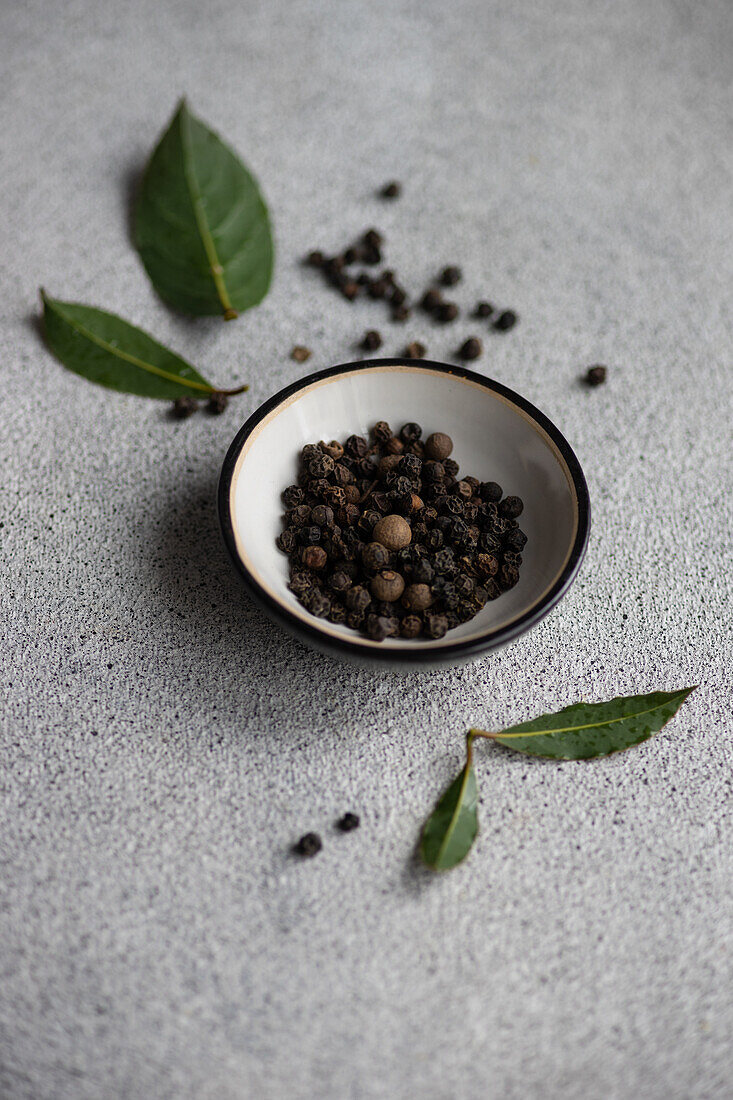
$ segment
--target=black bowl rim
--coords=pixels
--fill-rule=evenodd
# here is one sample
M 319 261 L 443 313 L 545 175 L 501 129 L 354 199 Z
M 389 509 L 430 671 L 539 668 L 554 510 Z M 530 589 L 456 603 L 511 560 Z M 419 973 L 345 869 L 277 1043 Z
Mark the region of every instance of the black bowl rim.
M 397 357 L 364 360 L 338 365 L 313 373 L 286 386 L 260 405 L 238 431 L 224 459 L 218 487 L 218 510 L 221 529 L 226 548 L 251 598 L 269 615 L 287 630 L 318 648 L 341 656 L 348 654 L 357 660 L 402 666 L 429 666 L 453 661 L 457 663 L 506 644 L 534 626 L 552 610 L 571 586 L 580 568 L 588 543 L 590 528 L 590 501 L 586 480 L 577 457 L 565 438 L 547 416 L 519 394 L 500 383 L 462 367 L 431 361 Z M 489 630 L 475 638 L 432 647 L 415 645 L 398 649 L 365 646 L 344 638 L 334 638 L 315 625 L 305 622 L 290 612 L 269 595 L 242 561 L 237 551 L 230 507 L 231 485 L 238 456 L 245 442 L 257 426 L 272 410 L 298 392 L 316 382 L 363 370 L 405 365 L 471 381 L 507 399 L 535 421 L 547 434 L 557 447 L 568 467 L 577 501 L 578 525 L 571 553 L 558 579 L 540 602 L 506 626 Z

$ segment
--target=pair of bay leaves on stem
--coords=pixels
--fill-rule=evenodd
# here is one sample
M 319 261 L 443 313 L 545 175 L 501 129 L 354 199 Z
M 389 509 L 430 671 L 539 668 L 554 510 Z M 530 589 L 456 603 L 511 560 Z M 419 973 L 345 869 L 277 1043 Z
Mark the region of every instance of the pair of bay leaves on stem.
M 231 149 L 189 110 L 184 99 L 156 147 L 145 170 L 135 208 L 134 241 L 150 279 L 163 300 L 179 312 L 193 316 L 221 315 L 227 321 L 259 303 L 268 291 L 272 275 L 274 251 L 268 211 L 255 179 Z M 41 290 L 44 313 L 44 330 L 48 346 L 66 367 L 87 379 L 118 391 L 167 400 L 244 392 L 246 385 L 226 390 L 212 385 L 186 360 L 116 314 L 78 303 L 58 300 Z

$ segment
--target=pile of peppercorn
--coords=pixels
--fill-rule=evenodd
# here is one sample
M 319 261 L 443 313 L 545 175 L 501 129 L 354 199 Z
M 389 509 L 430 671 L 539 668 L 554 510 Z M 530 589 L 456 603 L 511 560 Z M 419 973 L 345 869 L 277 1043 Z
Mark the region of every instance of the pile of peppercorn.
M 458 464 L 450 456 L 454 445 L 448 435 L 437 431 L 423 440 L 421 427 L 407 422 L 396 436 L 384 420 L 374 425 L 369 440 L 352 434 L 343 445 L 336 441 L 307 444 L 301 451 L 298 481 L 281 494 L 286 508 L 277 546 L 290 557 L 290 589 L 312 615 L 359 630 L 375 642 L 390 637 L 439 639 L 456 626 L 473 618 L 486 604 L 517 584 L 526 537 L 516 522 L 524 504 L 518 496 L 505 496 L 498 483 L 460 475 Z

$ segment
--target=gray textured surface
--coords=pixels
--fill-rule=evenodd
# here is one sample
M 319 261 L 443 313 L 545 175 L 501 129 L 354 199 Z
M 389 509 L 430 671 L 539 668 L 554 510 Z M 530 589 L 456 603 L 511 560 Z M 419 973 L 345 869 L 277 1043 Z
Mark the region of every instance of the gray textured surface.
M 4 219 L 0 274 L 2 376 L 3 731 L 0 798 L 0 1095 L 18 1100 L 129 1098 L 392 1100 L 719 1098 L 731 1095 L 731 889 L 730 564 L 731 12 L 730 3 L 417 3 L 103 3 L 4 2 L 0 18 L 3 81 L 0 180 Z M 491 340 L 479 368 L 526 394 L 558 422 L 584 462 L 595 507 L 595 529 L 582 575 L 563 605 L 530 636 L 471 668 L 397 681 L 313 655 L 268 624 L 235 587 L 218 541 L 212 500 L 219 464 L 237 425 L 266 395 L 305 372 L 285 354 L 295 341 L 312 345 L 314 368 L 353 357 L 352 341 L 380 312 L 333 298 L 295 262 L 308 246 L 334 247 L 370 222 L 386 229 L 391 260 L 417 290 L 438 262 L 459 261 L 467 271 L 461 301 L 482 293 L 521 312 L 519 329 Z M 279 250 L 276 283 L 264 306 L 232 325 L 176 319 L 153 295 L 126 235 L 131 187 L 146 153 L 183 90 L 201 115 L 221 129 L 257 171 L 274 213 Z M 672 726 L 646 747 L 596 764 L 547 764 L 479 746 L 483 833 L 467 865 L 433 880 L 414 863 L 417 832 L 436 795 L 457 768 L 466 724 L 496 726 L 574 701 L 694 683 L 701 685 Z M 172 424 L 157 404 L 107 394 L 64 371 L 41 347 L 34 325 L 38 284 L 55 294 L 116 309 L 184 352 L 222 384 L 244 375 L 253 387 L 222 419 Z M 434 358 L 448 356 L 458 334 L 415 323 L 389 332 L 387 352 L 424 333 Z M 324 852 L 304 865 L 288 855 L 289 844 L 309 827 L 324 833 Z M 584 364 L 608 361 L 608 387 L 587 393 L 575 381 Z M 407 181 L 403 202 L 381 206 L 373 188 L 394 175 Z M 364 816 L 360 832 L 340 837 L 331 824 L 348 807 Z

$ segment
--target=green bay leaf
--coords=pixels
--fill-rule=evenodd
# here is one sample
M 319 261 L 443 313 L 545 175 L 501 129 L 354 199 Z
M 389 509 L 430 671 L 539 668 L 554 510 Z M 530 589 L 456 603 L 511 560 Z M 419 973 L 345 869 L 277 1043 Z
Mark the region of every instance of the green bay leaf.
M 420 847 L 421 858 L 428 867 L 437 871 L 450 869 L 462 861 L 468 854 L 478 832 L 478 794 L 475 772 L 471 762 L 469 748 L 469 758 L 463 769 L 442 795 L 423 830 Z
M 153 153 L 145 172 L 135 214 L 135 242 L 149 276 L 159 295 L 177 310 L 196 316 L 221 314 L 229 320 L 263 300 L 271 281 L 274 250 L 268 212 L 255 179 L 231 149 L 226 146 L 216 134 L 190 112 L 184 99 Z
M 526 754 L 564 760 L 590 759 L 624 750 L 641 743 L 659 731 L 675 714 L 695 687 L 674 691 L 615 698 L 606 702 L 573 704 L 554 714 L 541 716 L 493 734 L 480 730 L 470 731 L 476 736 L 486 737 L 507 747 Z
M 44 310 L 44 330 L 48 346 L 66 367 L 89 380 L 115 390 L 153 398 L 172 400 L 184 395 L 204 397 L 214 392 L 214 387 L 201 376 L 193 366 L 141 330 L 114 314 L 82 304 L 58 301 L 41 291 Z

